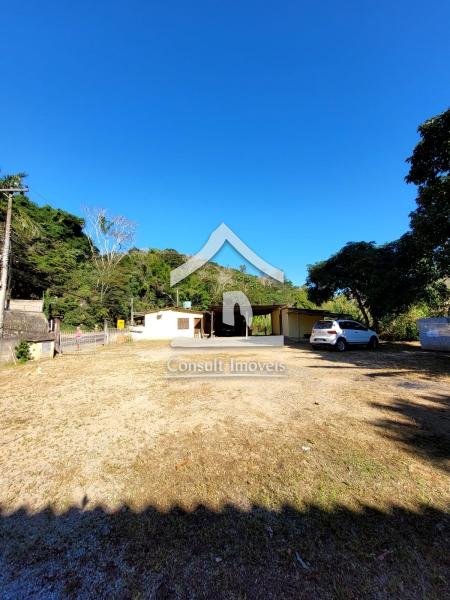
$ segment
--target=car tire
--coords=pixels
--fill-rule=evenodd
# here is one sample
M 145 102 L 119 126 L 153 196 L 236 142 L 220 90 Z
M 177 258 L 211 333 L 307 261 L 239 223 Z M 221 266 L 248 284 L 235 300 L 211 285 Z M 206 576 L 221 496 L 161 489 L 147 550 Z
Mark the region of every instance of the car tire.
M 371 337 L 369 341 L 368 348 L 371 350 L 375 350 L 377 349 L 379 344 L 378 339 L 374 336 L 372 337 Z
M 335 346 L 336 350 L 339 352 L 343 352 L 347 350 L 348 346 L 346 340 L 343 338 L 339 338 L 336 343 Z

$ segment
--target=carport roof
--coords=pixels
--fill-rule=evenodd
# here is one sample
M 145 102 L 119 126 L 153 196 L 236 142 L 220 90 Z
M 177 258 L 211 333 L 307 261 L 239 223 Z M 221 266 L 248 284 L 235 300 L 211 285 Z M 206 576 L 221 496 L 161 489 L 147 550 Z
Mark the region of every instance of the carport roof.
M 344 318 L 352 318 L 347 314 L 339 313 L 325 310 L 317 309 L 307 309 L 301 308 L 289 307 L 287 312 L 292 312 L 302 314 L 314 316 L 324 316 Z
M 290 313 L 294 313 L 320 317 L 351 318 L 350 315 L 318 309 L 310 309 L 290 307 L 285 304 L 251 304 L 253 315 L 264 315 L 269 314 L 274 310 L 279 309 L 286 310 Z M 221 313 L 223 312 L 223 304 L 215 304 L 209 306 L 208 310 L 196 309 L 185 309 L 181 307 L 169 307 L 149 309 L 144 312 L 134 313 L 135 317 L 140 317 L 153 313 L 168 311 L 184 312 L 190 314 L 203 314 L 212 312 Z M 237 304 L 234 310 L 239 311 Z
M 287 305 L 274 304 L 260 305 L 254 304 L 256 305 L 251 305 L 253 315 L 265 315 L 271 313 L 274 309 L 281 308 L 285 308 Z M 221 313 L 223 310 L 223 304 L 216 304 L 209 307 L 209 312 L 217 312 Z M 236 305 L 235 310 L 239 312 L 239 309 Z

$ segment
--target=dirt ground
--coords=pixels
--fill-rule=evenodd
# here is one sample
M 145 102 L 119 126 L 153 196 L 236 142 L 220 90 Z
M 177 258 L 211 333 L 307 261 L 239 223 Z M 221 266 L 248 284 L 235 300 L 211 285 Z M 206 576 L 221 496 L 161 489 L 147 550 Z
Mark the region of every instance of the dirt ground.
M 0 598 L 444 598 L 450 585 L 448 501 L 450 497 L 450 355 L 424 352 L 412 345 L 384 345 L 380 351 L 317 352 L 304 345 L 238 350 L 176 351 L 165 344 L 140 342 L 0 370 Z M 226 374 L 183 373 L 187 378 L 176 378 L 187 361 L 210 364 L 215 359 L 224 363 Z M 233 361 L 252 362 L 264 377 L 230 377 L 227 369 Z

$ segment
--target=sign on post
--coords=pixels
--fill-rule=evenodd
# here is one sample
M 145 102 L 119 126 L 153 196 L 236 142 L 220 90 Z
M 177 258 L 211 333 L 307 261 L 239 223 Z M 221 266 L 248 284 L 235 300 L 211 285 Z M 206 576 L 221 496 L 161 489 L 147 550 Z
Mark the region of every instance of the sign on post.
M 125 320 L 121 319 L 118 319 L 117 322 L 117 329 L 124 329 L 125 325 Z

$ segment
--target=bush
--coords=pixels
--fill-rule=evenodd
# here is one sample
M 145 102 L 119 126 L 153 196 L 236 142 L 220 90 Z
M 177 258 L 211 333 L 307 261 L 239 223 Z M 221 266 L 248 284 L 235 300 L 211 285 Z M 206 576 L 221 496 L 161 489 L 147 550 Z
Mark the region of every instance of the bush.
M 395 317 L 386 317 L 380 322 L 381 336 L 383 339 L 395 341 L 407 341 L 418 340 L 419 335 L 416 323 L 417 319 L 431 316 L 431 311 L 429 307 L 425 305 L 415 305 L 405 312 Z
M 24 363 L 31 359 L 30 347 L 29 343 L 25 341 L 21 341 L 15 348 L 15 353 L 16 357 L 20 363 Z
M 359 322 L 364 322 L 362 315 L 355 301 L 348 299 L 345 295 L 341 294 L 336 296 L 331 300 L 321 305 L 323 309 L 341 314 L 345 314 L 351 316 L 355 320 Z

